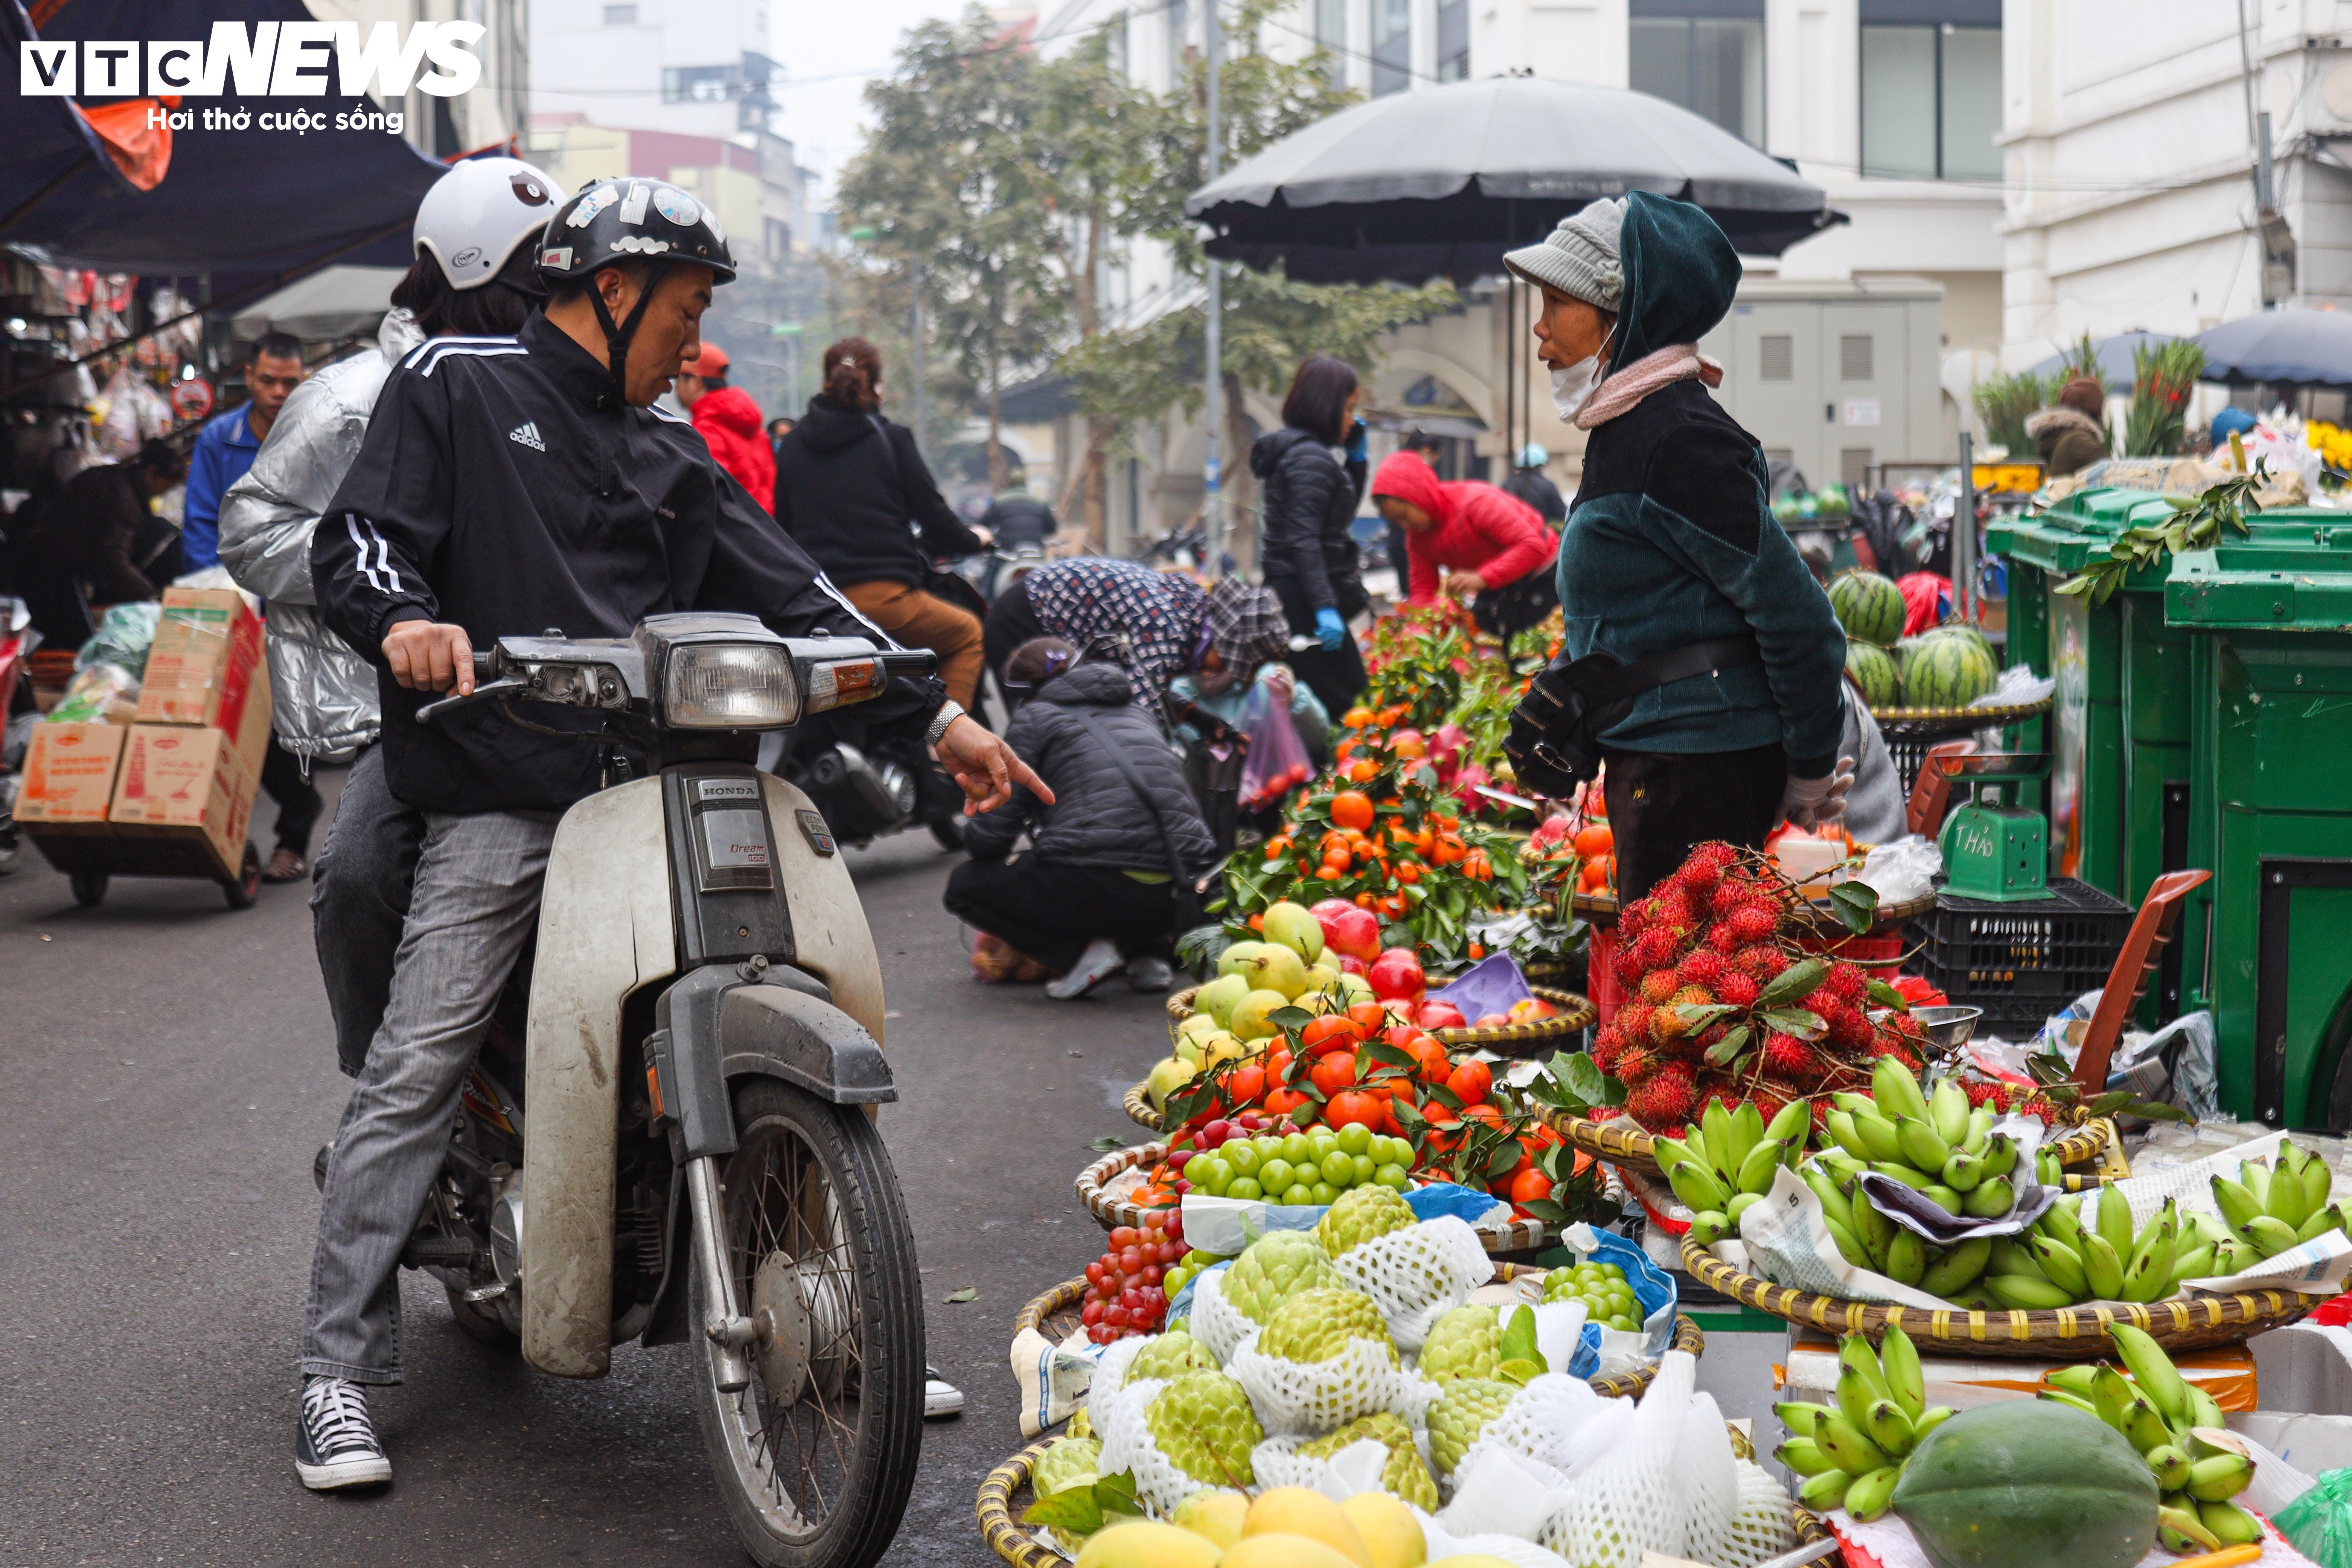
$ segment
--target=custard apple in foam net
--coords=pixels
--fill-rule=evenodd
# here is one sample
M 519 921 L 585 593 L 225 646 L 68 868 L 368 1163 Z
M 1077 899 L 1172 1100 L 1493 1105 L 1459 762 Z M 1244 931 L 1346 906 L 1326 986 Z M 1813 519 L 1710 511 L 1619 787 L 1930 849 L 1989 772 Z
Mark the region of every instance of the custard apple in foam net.
M 1097 1477 L 1102 1445 L 1097 1439 L 1063 1437 L 1050 1444 L 1035 1463 L 1031 1473 L 1032 1490 L 1041 1499 L 1076 1484 L 1091 1484 Z
M 1131 1380 L 1179 1377 L 1192 1371 L 1219 1371 L 1219 1363 L 1207 1348 L 1186 1331 L 1177 1330 L 1148 1338 L 1127 1367 L 1126 1377 Z
M 1502 1414 L 1518 1392 L 1513 1385 L 1492 1379 L 1471 1377 L 1448 1383 L 1440 1396 L 1429 1407 L 1427 1419 L 1432 1463 L 1439 1476 L 1450 1476 L 1487 1424 Z
M 1260 1327 L 1269 1323 L 1282 1301 L 1305 1289 L 1342 1286 L 1348 1282 L 1336 1272 L 1315 1238 L 1300 1231 L 1275 1231 L 1250 1245 L 1223 1274 L 1220 1286 L 1224 1301 Z
M 1410 1424 L 1393 1412 L 1379 1412 L 1355 1419 L 1331 1434 L 1302 1446 L 1297 1451 L 1302 1458 L 1326 1460 L 1355 1443 L 1368 1438 L 1381 1443 L 1391 1456 L 1381 1473 L 1381 1483 L 1384 1490 L 1425 1511 L 1433 1511 L 1438 1506 L 1437 1486 L 1416 1444 Z
M 1218 1372 L 1196 1372 L 1171 1381 L 1148 1403 L 1143 1423 L 1160 1449 L 1178 1469 L 1204 1486 L 1246 1488 L 1254 1483 L 1249 1453 L 1265 1436 L 1246 1394 L 1236 1381 Z
M 1360 1243 L 1417 1224 L 1417 1218 L 1403 1198 L 1389 1187 L 1369 1184 L 1343 1191 L 1317 1225 L 1315 1234 L 1327 1255 L 1335 1259 Z
M 1370 1296 L 1381 1308 L 1400 1347 L 1417 1351 L 1437 1321 L 1465 1300 L 1473 1289 L 1494 1277 L 1494 1264 L 1476 1231 L 1459 1217 L 1448 1216 L 1400 1228 L 1359 1241 L 1332 1263 L 1345 1283 Z
M 1400 1359 L 1378 1307 L 1369 1297 L 1352 1290 L 1325 1288 L 1306 1290 L 1286 1298 L 1277 1308 L 1255 1345 L 1261 1355 L 1300 1363 L 1328 1363 L 1344 1352 L 1351 1340 L 1367 1340 L 1385 1348 L 1391 1364 L 1400 1364 Z
M 1498 1311 L 1494 1306 L 1471 1304 L 1455 1308 L 1438 1320 L 1422 1348 L 1418 1369 L 1423 1377 L 1443 1384 L 1467 1377 L 1494 1379 L 1501 1363 Z

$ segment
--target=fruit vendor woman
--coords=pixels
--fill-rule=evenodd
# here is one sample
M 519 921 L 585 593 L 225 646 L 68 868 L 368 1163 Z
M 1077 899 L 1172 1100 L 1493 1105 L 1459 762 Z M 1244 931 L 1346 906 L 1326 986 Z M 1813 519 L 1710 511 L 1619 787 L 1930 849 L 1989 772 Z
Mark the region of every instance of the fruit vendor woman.
M 1566 628 L 1561 654 L 1517 710 L 1510 749 L 1524 788 L 1561 787 L 1574 773 L 1554 764 L 1596 752 L 1602 763 L 1621 900 L 1638 898 L 1683 862 L 1693 844 L 1716 838 L 1757 847 L 1782 818 L 1811 827 L 1840 816 L 1853 765 L 1840 759 L 1844 637 L 1825 596 L 1769 509 L 1760 446 L 1708 394 L 1723 373 L 1696 344 L 1728 313 L 1741 268 L 1722 230 L 1696 206 L 1641 192 L 1588 205 L 1541 243 L 1507 253 L 1506 265 L 1543 294 L 1534 330 L 1560 416 L 1588 433 L 1581 480 L 1560 540 L 1556 577 Z M 1572 688 L 1598 715 L 1578 727 Z
M 1418 455 L 1398 451 L 1384 460 L 1370 489 L 1381 516 L 1402 530 L 1407 537 L 1409 603 L 1433 604 L 1443 592 L 1475 596 L 1473 616 L 1482 629 L 1506 638 L 1539 623 L 1558 603 L 1554 574 L 1559 540 L 1533 507 L 1496 486 L 1475 480 L 1443 481 Z

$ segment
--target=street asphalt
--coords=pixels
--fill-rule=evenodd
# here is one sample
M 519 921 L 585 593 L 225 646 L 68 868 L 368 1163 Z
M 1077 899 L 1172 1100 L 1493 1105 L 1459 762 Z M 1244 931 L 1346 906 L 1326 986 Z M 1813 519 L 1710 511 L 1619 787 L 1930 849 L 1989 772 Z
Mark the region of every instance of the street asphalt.
M 719 1501 L 688 1394 L 684 1348 L 621 1348 L 605 1381 L 547 1378 L 459 1333 L 436 1283 L 404 1275 L 407 1383 L 372 1401 L 396 1480 L 375 1496 L 313 1496 L 292 1475 L 296 1346 L 316 1223 L 310 1162 L 345 1102 L 311 948 L 306 885 L 265 888 L 256 909 L 231 912 L 212 884 L 117 879 L 102 906 L 84 910 L 29 845 L 14 875 L 0 879 L 0 1099 L 12 1128 L 0 1179 L 0 1568 L 75 1565 L 614 1564 L 639 1568 L 728 1568 L 746 1563 Z M 995 1563 L 974 1526 L 975 1492 L 987 1469 L 1022 1446 L 1007 1352 L 1019 1307 L 1097 1255 L 1102 1233 L 1073 1196 L 1072 1180 L 1102 1134 L 1140 1139 L 1118 1101 L 1166 1047 L 1161 999 L 1117 989 L 1075 1004 L 971 980 L 962 931 L 938 901 L 952 859 L 916 833 L 850 855 L 889 987 L 887 1045 L 901 1099 L 880 1118 L 919 1234 L 931 1361 L 967 1394 L 966 1414 L 926 1427 L 920 1476 L 887 1563 L 910 1568 Z

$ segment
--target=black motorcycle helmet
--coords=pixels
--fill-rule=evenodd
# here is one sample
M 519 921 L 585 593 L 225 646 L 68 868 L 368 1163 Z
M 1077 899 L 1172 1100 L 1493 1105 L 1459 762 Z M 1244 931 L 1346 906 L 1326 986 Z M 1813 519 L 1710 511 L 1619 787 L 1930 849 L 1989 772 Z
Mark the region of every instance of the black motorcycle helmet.
M 620 406 L 627 406 L 625 367 L 628 346 L 660 281 L 672 266 L 683 261 L 710 268 L 715 286 L 734 280 L 736 270 L 722 226 L 716 215 L 695 195 L 666 181 L 632 177 L 596 183 L 581 191 L 550 219 L 541 241 L 537 270 L 551 289 L 587 284 L 598 268 L 630 259 L 654 263 L 636 303 L 625 322 L 614 324 L 599 292 L 590 287 L 587 294 L 607 341 L 608 361 Z

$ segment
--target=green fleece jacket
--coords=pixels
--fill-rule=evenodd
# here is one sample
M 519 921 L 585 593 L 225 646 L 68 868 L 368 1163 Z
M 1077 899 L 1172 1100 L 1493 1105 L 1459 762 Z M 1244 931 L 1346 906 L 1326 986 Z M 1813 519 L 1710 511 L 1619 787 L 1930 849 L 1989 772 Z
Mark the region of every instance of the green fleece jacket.
M 1781 743 L 1791 777 L 1818 778 L 1832 772 L 1843 731 L 1839 692 L 1845 641 L 1826 597 L 1767 506 L 1765 465 L 1759 444 L 1693 379 L 1675 383 L 1591 430 L 1580 488 L 1562 534 L 1557 569 L 1569 658 L 1602 650 L 1627 663 L 1700 640 L 1751 632 L 1762 660 L 1642 692 L 1628 717 L 1601 738 L 1621 750 L 1707 754 Z M 1625 291 L 1608 369 L 1616 370 L 1668 345 L 1694 343 L 1727 313 L 1740 272 L 1737 257 L 1720 229 L 1697 206 L 1639 192 L 1632 194 L 1620 238 Z

